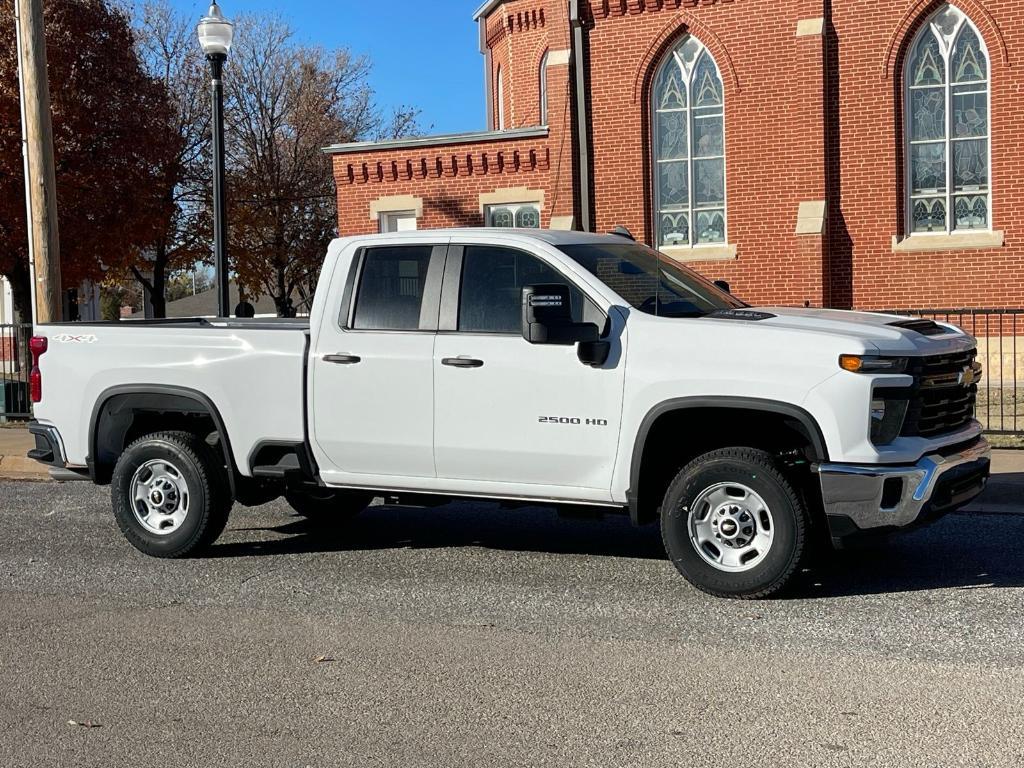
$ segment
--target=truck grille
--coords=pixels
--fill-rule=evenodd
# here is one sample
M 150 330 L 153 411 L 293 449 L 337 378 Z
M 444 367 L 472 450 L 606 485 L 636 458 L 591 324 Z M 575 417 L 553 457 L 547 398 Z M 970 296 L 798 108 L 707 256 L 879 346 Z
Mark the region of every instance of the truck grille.
M 908 436 L 932 437 L 957 430 L 974 418 L 977 393 L 977 383 L 981 373 L 981 365 L 976 362 L 976 349 L 965 352 L 911 359 L 910 372 L 915 376 L 916 386 L 910 400 L 902 434 Z

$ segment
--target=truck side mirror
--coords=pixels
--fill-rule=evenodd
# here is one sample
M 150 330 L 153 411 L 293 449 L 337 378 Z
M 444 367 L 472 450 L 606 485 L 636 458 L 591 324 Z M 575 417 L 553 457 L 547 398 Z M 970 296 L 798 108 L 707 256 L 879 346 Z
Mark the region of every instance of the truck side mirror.
M 731 294 L 730 285 L 728 281 L 722 280 L 715 280 L 714 285 L 724 292 Z
M 522 336 L 531 344 L 549 344 L 570 345 L 582 342 L 598 342 L 600 335 L 599 327 L 593 323 L 574 323 L 572 317 L 570 290 L 568 286 L 559 284 L 526 285 L 522 290 Z

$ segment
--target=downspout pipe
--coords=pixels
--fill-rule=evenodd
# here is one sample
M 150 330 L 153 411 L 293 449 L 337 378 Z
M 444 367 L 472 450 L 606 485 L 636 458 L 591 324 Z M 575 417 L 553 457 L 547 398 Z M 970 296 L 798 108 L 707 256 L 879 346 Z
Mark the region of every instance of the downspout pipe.
M 586 86 L 586 43 L 585 24 L 581 11 L 581 0 L 569 0 L 569 12 L 572 37 L 571 55 L 574 73 L 574 84 L 576 108 L 576 117 L 578 181 L 578 195 L 580 215 L 580 229 L 587 232 L 592 231 L 591 202 L 591 166 L 589 132 L 589 105 Z

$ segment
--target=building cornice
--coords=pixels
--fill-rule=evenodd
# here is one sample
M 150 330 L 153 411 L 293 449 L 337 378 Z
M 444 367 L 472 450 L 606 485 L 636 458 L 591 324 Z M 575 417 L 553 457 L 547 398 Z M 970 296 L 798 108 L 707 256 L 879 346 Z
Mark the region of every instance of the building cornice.
M 476 21 L 483 17 L 487 16 L 495 9 L 507 1 L 505 0 L 488 0 L 478 7 L 473 16 L 473 20 Z
M 327 154 L 347 154 L 395 149 L 418 148 L 430 148 L 462 144 L 513 140 L 531 138 L 547 138 L 549 129 L 545 126 L 530 127 L 489 131 L 459 133 L 389 140 L 342 143 L 325 147 L 321 150 Z
M 591 18 L 598 20 L 614 17 L 635 15 L 647 12 L 656 12 L 695 8 L 695 7 L 735 2 L 732 0 L 661 0 L 661 2 L 652 2 L 648 0 L 589 0 Z

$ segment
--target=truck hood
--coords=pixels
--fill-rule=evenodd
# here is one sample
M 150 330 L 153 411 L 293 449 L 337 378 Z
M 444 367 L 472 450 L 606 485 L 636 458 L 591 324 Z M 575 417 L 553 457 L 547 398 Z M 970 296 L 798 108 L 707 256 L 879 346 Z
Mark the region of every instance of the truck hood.
M 917 318 L 888 314 L 813 308 L 752 307 L 735 312 L 735 320 L 754 326 L 815 334 L 822 334 L 860 341 L 873 346 L 884 352 L 898 352 L 906 354 L 930 354 L 947 350 L 968 348 L 974 345 L 974 339 L 956 327 L 939 322 L 939 332 L 932 326 L 927 335 L 912 327 L 901 327 L 897 324 L 913 323 Z M 722 319 L 722 314 L 708 318 Z M 750 320 L 742 317 L 750 312 Z

